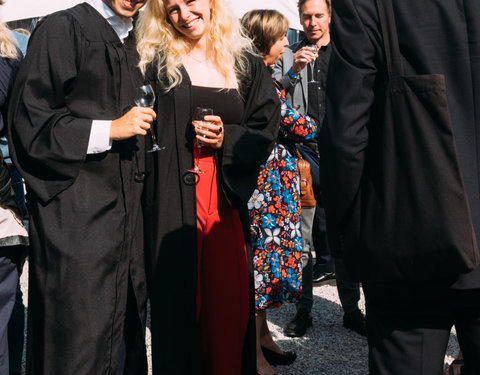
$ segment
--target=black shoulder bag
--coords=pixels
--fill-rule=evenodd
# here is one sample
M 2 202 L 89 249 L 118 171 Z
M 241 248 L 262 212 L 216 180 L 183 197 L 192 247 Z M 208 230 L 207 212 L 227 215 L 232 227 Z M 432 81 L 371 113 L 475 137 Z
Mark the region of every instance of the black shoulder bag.
M 436 74 L 428 75 L 404 76 L 392 4 L 392 0 L 376 0 L 383 36 L 388 78 L 383 86 L 376 91 L 376 100 L 371 124 L 364 179 L 356 208 L 357 212 L 358 247 L 350 250 L 351 270 L 357 270 L 355 277 L 365 281 L 408 280 L 415 281 L 439 279 L 470 271 L 479 264 L 479 256 L 467 198 L 459 165 L 446 97 L 445 76 Z

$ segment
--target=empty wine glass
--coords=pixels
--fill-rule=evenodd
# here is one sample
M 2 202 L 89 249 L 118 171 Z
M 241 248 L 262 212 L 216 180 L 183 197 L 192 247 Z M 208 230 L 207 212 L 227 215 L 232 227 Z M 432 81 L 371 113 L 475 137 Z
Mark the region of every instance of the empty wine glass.
M 314 53 L 314 57 L 309 61 L 309 64 L 311 72 L 311 77 L 310 81 L 307 82 L 309 83 L 318 83 L 318 81 L 314 78 L 316 78 L 314 66 L 315 66 L 315 62 L 318 56 L 318 50 L 319 50 L 317 45 L 312 44 L 312 45 L 307 46 L 311 48 L 313 53 Z
M 193 118 L 192 118 L 195 129 L 202 129 L 202 124 L 208 121 L 204 121 L 204 117 L 209 115 L 213 115 L 213 110 L 210 108 L 196 107 L 194 111 Z M 195 137 L 194 145 L 196 149 L 194 160 L 195 165 L 193 169 L 189 169 L 189 171 L 199 174 L 204 172 L 200 170 L 199 165 L 200 154 L 202 149 L 203 143 Z
M 155 100 L 155 94 L 151 85 L 147 84 L 136 88 L 135 91 L 135 97 L 134 101 L 137 106 L 144 107 L 148 107 L 152 108 L 154 104 Z M 165 147 L 161 147 L 157 144 L 156 137 L 152 129 L 148 129 L 150 134 L 153 142 L 152 149 L 146 151 L 149 152 L 154 152 L 159 151 L 165 149 Z

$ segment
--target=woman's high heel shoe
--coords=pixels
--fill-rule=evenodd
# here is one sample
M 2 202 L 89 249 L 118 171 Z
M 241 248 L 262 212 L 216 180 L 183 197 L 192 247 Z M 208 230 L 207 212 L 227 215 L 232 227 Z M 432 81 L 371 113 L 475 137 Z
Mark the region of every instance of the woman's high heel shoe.
M 271 365 L 289 365 L 291 364 L 296 360 L 297 356 L 295 352 L 291 351 L 284 351 L 283 354 L 278 353 L 267 348 L 263 346 L 262 345 L 261 349 L 265 358 L 269 363 Z

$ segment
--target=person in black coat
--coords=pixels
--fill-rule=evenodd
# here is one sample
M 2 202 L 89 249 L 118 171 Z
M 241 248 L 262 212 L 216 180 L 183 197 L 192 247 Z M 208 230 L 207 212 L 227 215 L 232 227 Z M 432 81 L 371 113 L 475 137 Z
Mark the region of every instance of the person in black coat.
M 28 236 L 26 231 L 20 218 L 21 216 L 16 202 L 14 193 L 11 187 L 11 181 L 8 169 L 0 151 L 0 218 L 2 226 L 0 230 L 0 373 L 5 374 L 14 374 L 10 361 L 11 356 L 9 351 L 11 347 L 10 343 L 10 339 L 18 339 L 7 334 L 9 321 L 15 303 L 17 287 L 26 252 L 25 253 L 28 243 Z M 23 330 L 20 337 L 23 339 Z
M 155 115 L 153 109 L 134 106 L 134 88 L 144 82 L 136 68 L 136 57 L 132 32 L 132 17 L 146 1 L 128 2 L 117 0 L 90 0 L 74 7 L 48 16 L 38 24 L 29 41 L 28 53 L 23 61 L 13 88 L 9 111 L 9 144 L 12 158 L 26 182 L 29 200 L 31 250 L 29 258 L 29 290 L 27 368 L 28 374 L 147 374 L 147 362 L 144 336 L 146 317 L 146 278 L 144 265 L 142 213 L 141 206 L 144 136 Z
M 367 310 L 367 327 L 370 352 L 370 374 L 442 374 L 443 361 L 451 328 L 454 324 L 465 363 L 464 374 L 480 374 L 480 270 L 478 266 L 478 248 L 474 240 L 455 250 L 470 261 L 469 266 L 462 269 L 435 255 L 427 255 L 436 244 L 419 249 L 414 245 L 428 233 L 417 233 L 417 241 L 406 238 L 408 248 L 415 247 L 417 252 L 409 262 L 419 270 L 415 278 L 405 276 L 410 270 L 398 273 L 400 254 L 391 262 L 386 258 L 395 255 L 386 253 L 375 260 L 365 252 L 355 234 L 360 231 L 367 216 L 358 216 L 358 223 L 351 218 L 368 183 L 373 159 L 371 157 L 372 144 L 385 124 L 375 121 L 380 99 L 377 94 L 386 78 L 386 64 L 381 31 L 375 1 L 367 0 L 337 0 L 333 3 L 332 36 L 334 47 L 329 73 L 329 82 L 336 82 L 327 87 L 327 122 L 321 151 L 326 192 L 327 227 L 333 250 L 343 255 L 349 271 L 364 282 Z M 476 238 L 480 240 L 480 169 L 478 144 L 480 129 L 480 29 L 478 25 L 480 2 L 471 0 L 451 1 L 429 0 L 392 0 L 399 41 L 401 60 L 406 76 L 438 74 L 445 78 L 446 94 L 458 161 Z M 462 223 L 453 223 L 450 219 L 451 211 L 432 219 L 432 224 L 448 222 L 454 230 L 461 230 Z M 432 261 L 444 268 L 444 272 L 429 270 Z M 425 171 L 417 180 L 428 181 L 433 171 Z M 472 224 L 467 223 L 466 232 L 472 232 Z M 469 255 L 469 247 L 473 242 L 475 247 Z M 434 154 L 424 158 L 437 158 Z M 398 231 L 398 226 L 388 229 Z
M 254 315 L 254 293 L 249 244 L 249 226 L 247 202 L 255 189 L 260 166 L 267 159 L 277 135 L 280 118 L 280 103 L 268 71 L 261 58 L 253 54 L 250 40 L 243 36 L 239 22 L 230 10 L 225 0 L 152 0 L 139 16 L 137 27 L 137 46 L 140 56 L 140 64 L 155 89 L 157 100 L 154 107 L 158 115 L 155 126 L 158 143 L 166 149 L 147 155 L 145 202 L 145 221 L 152 323 L 152 357 L 154 374 L 256 375 Z M 200 129 L 192 119 L 196 107 L 213 108 L 213 115 L 205 117 Z M 193 165 L 198 165 L 201 171 L 195 173 Z M 196 141 L 202 141 L 200 149 Z
M 12 335 L 8 324 L 15 304 L 17 287 L 19 280 L 19 275 L 23 264 L 26 247 L 28 243 L 28 236 L 21 220 L 22 216 L 16 202 L 14 193 L 11 184 L 11 178 L 8 167 L 4 160 L 2 152 L 0 152 L 0 284 L 0 374 L 14 374 L 11 349 L 13 340 L 18 342 L 17 338 Z M 4 127 L 11 90 L 20 64 L 21 55 L 13 34 L 4 24 L 0 22 L 0 133 L 6 131 Z M 22 329 L 19 337 L 23 346 L 24 335 Z M 23 329 L 23 319 L 20 325 Z M 4 3 L 0 0 L 0 5 Z
M 23 180 L 18 171 L 11 161 L 8 145 L 8 139 L 6 129 L 6 123 L 8 103 L 8 98 L 21 60 L 26 52 L 26 45 L 28 37 L 15 31 L 9 31 L 5 25 L 0 24 L 0 39 L 3 38 L 3 43 L 10 43 L 10 48 L 15 51 L 14 58 L 2 58 L 0 61 L 0 106 L 2 114 L 0 118 L 0 132 L 2 135 L 0 138 L 0 149 L 5 163 L 10 174 L 12 188 L 15 194 L 16 201 L 19 211 L 19 218 L 25 221 L 26 211 L 26 205 Z M 23 303 L 23 295 L 20 286 L 20 280 L 18 280 L 15 301 L 8 325 L 8 347 L 9 367 L 10 375 L 20 375 L 22 370 L 22 356 L 24 345 L 25 311 L 25 307 Z M 26 246 L 24 249 L 17 249 L 19 253 L 28 253 Z M 4 5 L 1 0 L 0 5 Z M 16 50 L 18 44 L 19 50 Z

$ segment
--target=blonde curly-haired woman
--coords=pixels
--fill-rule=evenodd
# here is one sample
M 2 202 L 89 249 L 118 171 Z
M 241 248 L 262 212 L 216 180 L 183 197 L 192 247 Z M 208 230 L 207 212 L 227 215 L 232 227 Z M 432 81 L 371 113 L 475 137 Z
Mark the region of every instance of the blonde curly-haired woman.
M 247 201 L 255 188 L 259 167 L 267 158 L 277 136 L 280 105 L 268 71 L 261 59 L 253 54 L 250 40 L 242 34 L 239 22 L 229 9 L 226 0 L 150 0 L 137 21 L 137 47 L 140 57 L 140 66 L 157 93 L 155 108 L 158 117 L 155 125 L 158 142 L 166 148 L 148 156 L 145 202 L 147 260 L 150 268 L 150 294 L 152 310 L 152 353 L 154 374 L 255 375 L 254 297 L 250 255 L 246 248 L 248 233 Z M 195 107 L 213 108 L 213 115 L 206 116 L 203 128 L 194 130 L 192 115 Z M 193 173 L 194 159 L 198 159 L 201 173 Z M 194 139 L 202 141 L 202 148 L 194 147 Z

